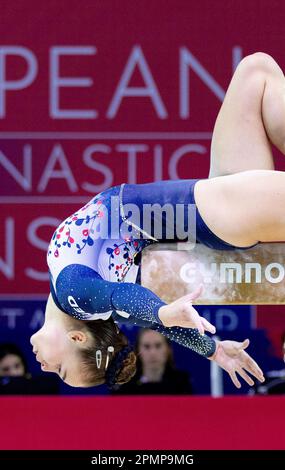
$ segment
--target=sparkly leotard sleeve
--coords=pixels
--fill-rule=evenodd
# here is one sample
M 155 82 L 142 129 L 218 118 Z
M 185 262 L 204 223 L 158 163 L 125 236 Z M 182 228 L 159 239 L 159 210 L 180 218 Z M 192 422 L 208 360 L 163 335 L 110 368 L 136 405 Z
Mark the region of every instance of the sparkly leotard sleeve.
M 144 328 L 149 328 L 158 332 L 175 342 L 205 357 L 209 357 L 213 355 L 216 349 L 216 343 L 213 339 L 206 335 L 201 335 L 197 329 L 176 327 L 167 327 L 146 321 L 142 321 L 132 318 L 134 317 L 124 318 L 114 313 L 113 317 L 116 323 L 129 324 L 133 324 L 136 326 Z
M 61 271 L 56 282 L 56 295 L 52 281 L 50 283 L 51 291 L 54 300 L 60 309 L 76 318 L 84 320 L 106 318 L 110 317 L 113 311 L 119 311 L 122 315 L 127 314 L 139 320 L 146 320 L 150 322 L 162 323 L 158 315 L 158 309 L 166 304 L 150 290 L 136 283 L 119 283 L 106 281 L 100 278 L 96 272 L 87 266 L 73 264 L 68 266 Z

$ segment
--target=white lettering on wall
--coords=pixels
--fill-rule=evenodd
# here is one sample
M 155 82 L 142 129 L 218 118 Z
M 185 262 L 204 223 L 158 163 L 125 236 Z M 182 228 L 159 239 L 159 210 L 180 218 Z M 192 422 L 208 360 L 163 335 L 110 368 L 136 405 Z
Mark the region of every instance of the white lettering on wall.
M 190 86 L 190 78 L 189 69 L 194 71 L 201 79 L 205 84 L 219 99 L 222 103 L 225 95 L 225 92 L 219 84 L 215 80 L 212 75 L 208 72 L 198 60 L 186 47 L 182 47 L 180 50 L 180 117 L 183 119 L 188 119 L 190 116 L 190 92 L 189 94 Z
M 36 309 L 32 316 L 29 326 L 29 328 L 33 330 L 37 330 L 42 327 L 45 317 L 44 311 L 40 309 Z
M 15 273 L 15 254 L 14 250 L 15 236 L 15 223 L 13 218 L 7 218 L 4 223 L 5 223 L 5 235 L 1 238 L 1 243 L 5 248 L 5 259 L 0 258 L 0 272 L 8 279 L 14 279 Z
M 151 100 L 157 115 L 160 119 L 165 119 L 169 116 L 153 77 L 149 66 L 145 58 L 141 46 L 134 46 L 113 97 L 106 115 L 108 119 L 112 119 L 116 117 L 120 105 L 124 97 L 149 97 Z M 145 84 L 145 87 L 130 87 L 129 84 L 130 81 L 136 66 L 137 66 L 141 74 Z
M 24 316 L 25 312 L 25 310 L 20 308 L 1 308 L 0 311 L 0 316 L 2 317 L 6 317 L 7 321 L 7 325 L 8 329 L 14 329 L 16 328 L 17 318 Z
M 36 76 L 38 71 L 38 67 L 37 60 L 34 54 L 28 49 L 24 47 L 20 46 L 1 46 L 0 49 L 0 118 L 6 117 L 6 92 L 13 90 L 21 90 L 29 86 L 34 80 Z M 7 57 L 12 55 L 21 57 L 26 61 L 27 67 L 26 75 L 20 79 L 16 80 L 6 80 L 6 67 Z
M 4 153 L 0 149 L 0 163 L 12 177 L 20 186 L 23 189 L 27 192 L 32 191 L 32 149 L 31 145 L 27 144 L 23 146 L 23 169 L 22 173 L 18 170 L 14 164 L 6 157 Z
M 59 89 L 65 87 L 90 87 L 94 84 L 92 78 L 88 77 L 73 78 L 69 77 L 60 77 L 60 57 L 65 55 L 94 55 L 96 52 L 96 48 L 92 46 L 81 47 L 79 46 L 57 46 L 51 48 L 50 53 L 50 116 L 55 119 L 95 119 L 98 115 L 97 110 L 66 110 L 60 109 L 60 96 Z
M 70 166 L 61 145 L 56 144 L 53 149 L 45 168 L 41 178 L 38 185 L 38 192 L 44 192 L 50 179 L 65 179 L 70 191 L 74 193 L 78 191 L 78 186 L 74 177 Z M 59 166 L 60 164 L 61 169 L 57 170 L 54 168 L 58 162 Z
M 148 148 L 148 146 L 143 144 L 120 144 L 116 146 L 116 150 L 119 152 L 126 152 L 128 155 L 128 183 L 131 184 L 136 184 L 137 182 L 136 176 L 137 172 L 136 170 L 137 164 L 137 153 L 142 152 L 147 152 Z
M 156 115 L 160 119 L 165 119 L 169 117 L 167 109 L 160 92 L 159 85 L 154 78 L 149 64 L 140 45 L 134 45 L 131 51 L 105 114 L 107 119 L 114 119 L 118 114 L 119 109 L 125 98 L 148 98 L 150 101 Z M 75 64 L 75 68 L 81 69 L 75 59 L 81 56 L 94 56 L 98 49 L 94 46 L 82 46 L 66 45 L 50 47 L 49 56 L 50 69 L 49 74 L 49 116 L 54 119 L 72 119 L 77 120 L 98 118 L 99 112 L 94 109 L 62 109 L 60 105 L 60 90 L 66 88 L 91 88 L 93 84 L 93 77 L 72 77 L 64 76 L 63 66 L 60 67 L 60 59 L 70 55 Z M 6 117 L 6 96 L 8 91 L 25 89 L 34 82 L 38 72 L 38 63 L 36 55 L 29 49 L 21 46 L 0 46 L 0 119 Z M 179 117 L 184 120 L 191 116 L 191 98 L 190 93 L 191 87 L 190 80 L 193 72 L 219 100 L 223 101 L 226 92 L 201 62 L 185 45 L 178 49 L 179 57 L 179 84 L 173 83 L 173 93 L 178 94 L 179 100 L 178 106 L 179 110 Z M 23 58 L 27 65 L 27 70 L 24 76 L 17 80 L 7 80 L 7 57 L 15 55 Z M 233 73 L 243 56 L 241 46 L 233 46 L 232 51 L 232 67 Z M 136 69 L 138 70 L 144 83 L 142 86 L 129 86 Z M 113 91 L 104 89 L 103 95 L 109 94 Z M 91 63 L 90 69 L 94 70 L 94 65 Z M 167 61 L 167 53 L 165 53 L 165 61 Z M 164 75 L 160 80 L 166 80 Z M 113 70 L 112 75 L 117 72 Z
M 207 150 L 204 146 L 197 144 L 187 144 L 177 149 L 172 155 L 169 161 L 169 173 L 170 179 L 179 179 L 179 176 L 177 171 L 177 167 L 180 160 L 185 154 L 193 153 L 206 154 Z M 184 174 L 183 178 L 187 177 Z M 192 175 L 189 175 L 189 179 L 190 177 Z
M 40 217 L 33 220 L 29 225 L 27 229 L 27 238 L 31 245 L 36 248 L 40 249 L 42 251 L 46 252 L 48 248 L 49 242 L 43 240 L 38 236 L 37 232 L 41 227 L 46 225 L 51 226 L 55 228 L 60 224 L 60 220 L 56 218 L 48 217 Z M 47 267 L 44 272 L 38 271 L 31 267 L 27 267 L 25 270 L 25 274 L 30 278 L 41 281 L 45 281 L 49 279 Z
M 104 179 L 102 183 L 98 185 L 93 184 L 86 182 L 82 182 L 82 188 L 88 192 L 95 194 L 101 192 L 106 188 L 112 186 L 113 180 L 113 174 L 109 167 L 101 163 L 96 161 L 92 158 L 95 153 L 111 154 L 111 149 L 109 146 L 102 144 L 95 144 L 86 148 L 83 154 L 83 160 L 86 166 L 97 171 L 103 175 Z

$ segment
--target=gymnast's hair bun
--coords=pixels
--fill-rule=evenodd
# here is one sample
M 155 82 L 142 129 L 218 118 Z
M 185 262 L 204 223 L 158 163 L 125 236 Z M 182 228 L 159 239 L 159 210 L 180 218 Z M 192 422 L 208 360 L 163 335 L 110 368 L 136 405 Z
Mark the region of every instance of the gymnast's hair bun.
M 127 382 L 135 375 L 136 371 L 136 355 L 131 346 L 126 344 L 119 352 L 118 351 L 112 360 L 106 372 L 106 383 L 109 388 L 112 389 L 119 385 L 123 384 Z
M 125 334 L 121 331 L 112 318 L 105 320 L 89 320 L 84 321 L 84 328 L 88 330 L 93 340 L 91 346 L 87 348 L 82 348 L 80 352 L 84 374 L 84 386 L 88 387 L 93 386 L 100 385 L 105 383 L 110 389 L 115 388 L 124 383 L 129 381 L 135 374 L 136 370 L 136 355 Z M 102 364 L 98 369 L 96 353 L 99 348 L 102 354 Z M 107 350 L 112 346 L 112 354 Z
M 136 354 L 132 351 L 131 351 L 126 358 L 123 363 L 123 368 L 120 372 L 117 378 L 117 382 L 116 383 L 120 384 L 120 385 L 129 381 L 135 375 L 136 371 Z

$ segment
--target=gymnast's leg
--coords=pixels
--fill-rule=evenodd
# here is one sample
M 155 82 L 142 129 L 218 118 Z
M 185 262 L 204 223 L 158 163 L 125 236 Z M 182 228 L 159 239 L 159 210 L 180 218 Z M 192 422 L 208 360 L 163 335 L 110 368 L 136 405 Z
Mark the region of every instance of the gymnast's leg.
M 271 142 L 285 155 L 285 79 L 282 71 L 274 59 L 269 55 L 258 52 L 244 58 L 238 66 L 232 78 L 214 127 L 211 149 L 211 157 L 209 178 L 255 169 L 273 170 L 274 166 L 271 148 Z
M 281 69 L 271 56 L 263 53 L 256 53 L 244 58 L 238 66 L 230 84 L 215 124 L 211 149 L 211 161 L 209 179 L 201 182 L 196 187 L 195 197 L 198 208 L 208 227 L 222 239 L 236 246 L 248 246 L 259 241 L 285 241 L 284 207 L 285 203 L 285 173 L 273 171 L 274 166 L 271 148 L 272 143 L 285 155 L 285 79 Z M 208 204 L 209 200 L 219 202 L 219 211 L 214 204 Z

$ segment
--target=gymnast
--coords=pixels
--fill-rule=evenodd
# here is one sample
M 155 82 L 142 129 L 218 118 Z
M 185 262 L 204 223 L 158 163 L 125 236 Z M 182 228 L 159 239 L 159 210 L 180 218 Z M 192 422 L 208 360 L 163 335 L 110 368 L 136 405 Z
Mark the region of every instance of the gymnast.
M 198 315 L 192 304 L 201 292 L 201 286 L 195 291 L 167 305 L 151 291 L 139 284 L 139 259 L 142 249 L 153 243 L 188 241 L 189 235 L 188 207 L 195 207 L 195 242 L 220 250 L 246 250 L 259 243 L 285 241 L 285 173 L 274 169 L 271 143 L 285 154 L 285 80 L 281 69 L 271 56 L 259 52 L 245 57 L 236 68 L 214 126 L 211 147 L 210 173 L 208 179 L 162 181 L 146 184 L 124 184 L 113 187 L 99 194 L 60 224 L 53 235 L 47 253 L 51 291 L 46 305 L 45 322 L 42 328 L 32 336 L 31 343 L 43 370 L 56 372 L 69 385 L 83 387 L 105 383 L 111 388 L 116 384 L 127 382 L 134 375 L 136 358 L 125 336 L 118 327 L 118 323 L 130 323 L 151 328 L 213 361 L 228 372 L 236 388 L 241 386 L 237 373 L 250 385 L 255 384 L 249 374 L 261 381 L 265 380 L 262 371 L 246 351 L 249 341 L 216 341 L 204 333 L 215 333 L 215 327 Z M 161 230 L 158 235 L 155 229 L 157 218 L 152 212 L 147 229 L 140 219 L 144 208 L 156 203 L 161 207 L 168 205 L 183 208 L 183 213 L 174 213 L 172 224 L 175 233 L 171 234 L 170 225 L 165 214 L 160 218 Z M 115 211 L 121 229 L 115 237 L 109 222 Z M 139 208 L 135 218 L 130 206 Z M 187 234 L 184 239 L 177 232 Z

